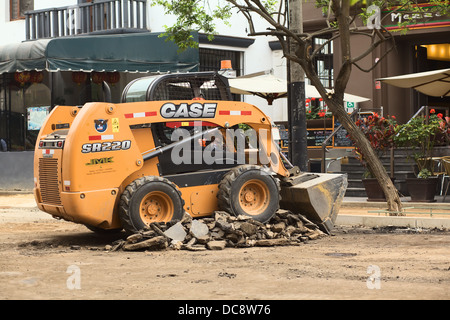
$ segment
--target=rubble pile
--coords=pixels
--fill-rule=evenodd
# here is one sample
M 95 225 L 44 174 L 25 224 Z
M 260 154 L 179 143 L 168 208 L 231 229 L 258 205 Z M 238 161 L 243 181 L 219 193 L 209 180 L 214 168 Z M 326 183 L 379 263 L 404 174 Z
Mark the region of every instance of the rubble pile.
M 153 223 L 147 228 L 129 236 L 124 240 L 117 240 L 105 249 L 112 251 L 122 250 L 129 251 L 175 249 L 197 251 L 208 250 L 221 250 L 227 247 L 280 246 L 291 245 L 298 245 L 309 240 L 313 240 L 325 235 L 316 225 L 302 216 L 286 210 L 278 210 L 275 216 L 266 224 L 257 221 L 247 216 L 234 216 L 222 211 L 216 211 L 212 217 L 198 219 L 194 219 L 186 213 L 181 221 L 173 221 L 169 223 Z

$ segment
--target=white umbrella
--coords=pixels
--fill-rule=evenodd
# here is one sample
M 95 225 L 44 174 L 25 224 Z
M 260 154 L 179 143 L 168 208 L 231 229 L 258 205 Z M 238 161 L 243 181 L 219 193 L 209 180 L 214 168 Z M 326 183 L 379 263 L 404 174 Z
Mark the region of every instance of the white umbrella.
M 445 97 L 445 96 L 450 97 L 450 69 L 440 69 L 442 70 L 437 70 L 425 72 L 409 74 L 399 76 L 376 79 L 398 87 L 405 88 L 412 88 L 420 92 L 430 96 Z
M 264 74 L 251 77 L 245 76 L 232 79 L 228 79 L 231 92 L 235 94 L 251 94 L 259 96 L 268 100 L 271 106 L 273 100 L 279 98 L 287 97 L 288 82 L 284 79 L 278 78 L 270 74 Z M 310 85 L 305 85 L 305 98 L 320 98 L 320 95 L 314 86 Z M 344 96 L 344 101 L 357 103 L 371 100 L 367 98 L 345 93 Z
M 287 97 L 287 81 L 276 77 L 270 74 L 261 75 L 252 77 L 241 77 L 232 79 L 228 79 L 230 87 L 231 92 L 235 94 L 253 94 L 268 100 L 270 106 L 272 104 L 273 100 L 278 98 Z
M 344 101 L 358 103 L 368 101 L 371 99 L 363 97 L 346 93 L 344 93 Z M 321 96 L 315 87 L 311 85 L 306 85 L 305 88 L 305 97 L 308 98 L 321 98 Z M 328 93 L 333 91 L 331 89 L 327 89 Z

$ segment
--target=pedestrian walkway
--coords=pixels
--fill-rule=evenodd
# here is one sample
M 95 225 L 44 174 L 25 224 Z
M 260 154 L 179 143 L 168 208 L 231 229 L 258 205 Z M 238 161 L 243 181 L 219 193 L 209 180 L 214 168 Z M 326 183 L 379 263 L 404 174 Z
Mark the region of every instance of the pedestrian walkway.
M 387 207 L 386 202 L 368 202 L 366 197 L 345 197 L 342 203 L 336 222 L 337 225 L 347 225 L 373 227 L 390 226 L 418 228 L 444 228 L 450 230 L 450 196 L 447 196 L 445 204 L 442 196 L 436 196 L 436 201 L 431 203 L 426 203 L 410 202 L 408 197 L 402 198 L 403 205 L 405 212 L 405 216 L 389 216 L 386 211 Z M 17 208 L 37 208 L 33 194 L 29 192 L 0 191 L 0 209 Z
M 428 203 L 420 202 L 411 202 L 409 197 L 405 197 L 401 198 L 404 211 L 404 216 L 390 216 L 387 211 L 387 206 L 386 202 L 368 202 L 366 197 L 345 197 L 335 224 L 340 225 L 359 225 L 369 227 L 394 226 L 399 227 L 422 228 L 444 228 L 450 230 L 450 197 L 446 197 L 446 202 L 443 202 L 443 196 L 435 196 L 436 201 Z
M 15 208 L 30 208 L 37 207 L 34 197 L 33 193 L 29 192 L 6 191 L 0 191 L 0 209 Z

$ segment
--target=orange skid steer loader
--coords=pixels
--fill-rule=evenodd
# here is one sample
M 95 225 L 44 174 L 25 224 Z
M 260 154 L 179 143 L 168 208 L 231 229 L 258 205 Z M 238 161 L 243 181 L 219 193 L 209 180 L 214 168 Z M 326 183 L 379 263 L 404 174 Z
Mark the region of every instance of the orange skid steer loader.
M 35 198 L 39 209 L 59 218 L 83 224 L 94 231 L 115 230 L 137 231 L 154 222 L 166 222 L 181 218 L 186 211 L 194 218 L 208 216 L 218 209 L 237 215 L 246 215 L 262 222 L 268 221 L 280 207 L 304 215 L 326 232 L 331 231 L 347 186 L 346 175 L 303 173 L 291 165 L 279 150 L 273 138 L 275 128 L 268 117 L 256 107 L 246 103 L 232 101 L 226 79 L 212 73 L 194 73 L 149 77 L 136 80 L 125 88 L 121 103 L 95 102 L 81 106 L 58 106 L 53 109 L 40 130 L 35 151 Z

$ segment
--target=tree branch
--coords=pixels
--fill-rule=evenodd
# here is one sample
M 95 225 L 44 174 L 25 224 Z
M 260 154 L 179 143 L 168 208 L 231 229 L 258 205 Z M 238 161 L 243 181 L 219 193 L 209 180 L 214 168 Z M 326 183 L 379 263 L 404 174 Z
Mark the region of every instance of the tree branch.
M 353 62 L 353 66 L 354 65 L 360 70 L 367 73 L 371 71 L 387 56 L 391 51 L 395 49 L 395 44 L 394 44 L 387 50 L 384 53 L 370 68 L 366 69 L 365 69 L 361 67 L 355 62 Z
M 342 96 L 343 99 L 344 92 L 350 77 L 352 64 L 351 61 L 350 34 L 349 21 L 348 19 L 350 6 L 350 2 L 348 1 L 332 0 L 333 4 L 332 3 L 333 10 L 338 21 L 339 31 L 340 35 L 341 52 L 342 58 L 342 65 L 337 76 L 335 83 L 335 93 L 339 98 L 340 101 Z

